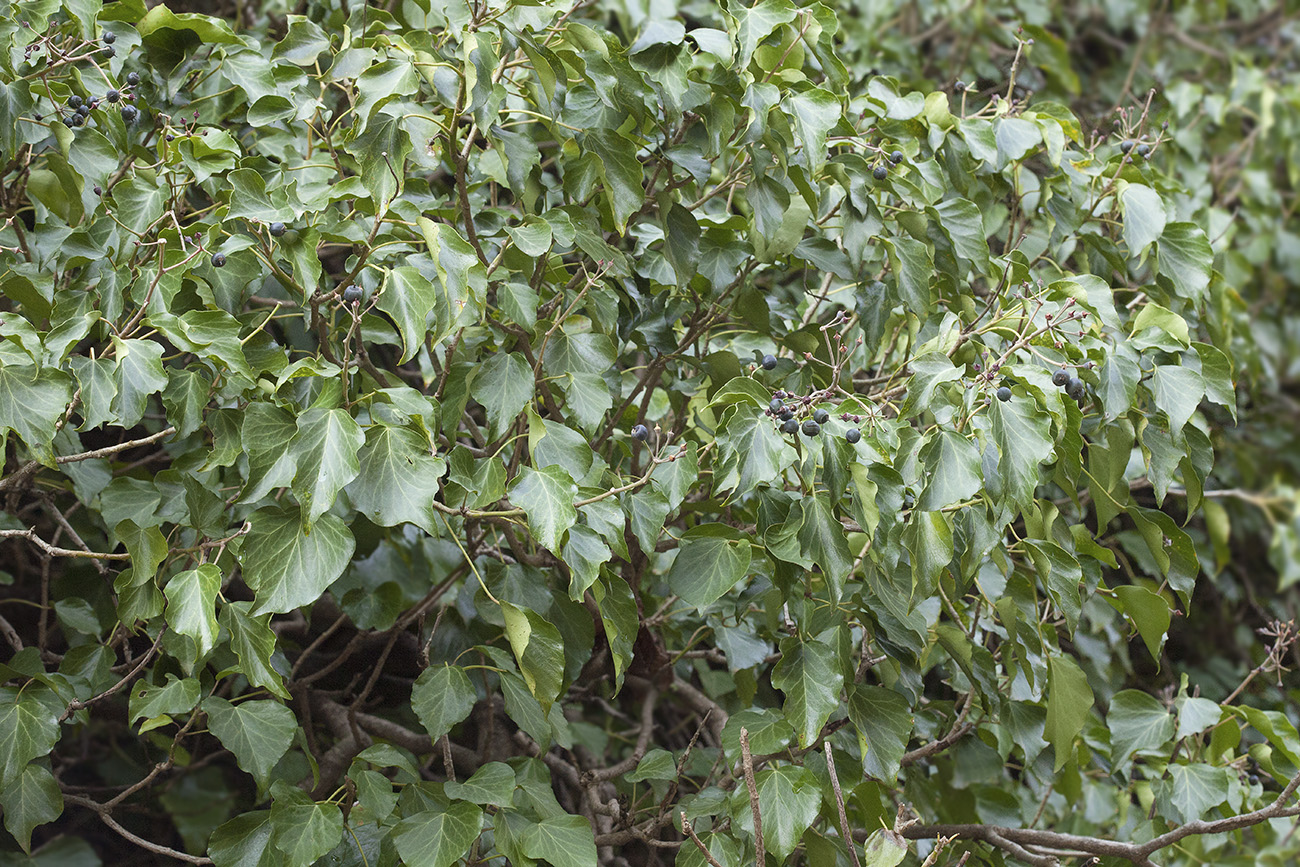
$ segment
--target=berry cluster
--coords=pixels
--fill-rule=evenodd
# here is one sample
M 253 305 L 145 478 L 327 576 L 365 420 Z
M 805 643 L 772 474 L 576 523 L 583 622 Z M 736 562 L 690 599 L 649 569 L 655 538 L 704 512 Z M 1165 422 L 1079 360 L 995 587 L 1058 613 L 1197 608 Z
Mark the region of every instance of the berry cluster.
M 1063 367 L 1054 372 L 1052 378 L 1053 384 L 1064 389 L 1067 395 L 1078 403 L 1081 409 L 1086 400 L 1086 384 L 1081 380 L 1071 375 L 1067 369 Z
M 132 103 L 137 99 L 133 89 L 140 84 L 140 77 L 137 72 L 128 73 L 126 86 L 120 89 L 114 88 L 107 90 L 103 97 L 93 97 L 86 99 L 76 93 L 70 96 L 64 106 L 59 109 L 59 118 L 67 128 L 81 127 L 90 119 L 91 113 L 105 104 L 118 107 L 123 120 L 128 126 L 136 123 L 141 118 L 141 110 Z M 105 43 L 111 43 L 111 33 L 104 36 Z M 42 116 L 37 114 L 34 119 L 41 120 Z M 110 44 L 105 50 L 112 49 Z
M 806 410 L 814 400 L 813 396 L 800 397 L 777 390 L 764 413 L 776 421 L 781 432 L 792 435 L 801 432 L 804 436 L 813 437 L 820 435 L 822 428 L 830 419 L 830 412 L 823 408 L 813 409 L 811 417 L 800 421 L 795 415 Z M 861 438 L 861 432 L 856 428 L 852 428 L 845 432 L 845 439 L 850 443 L 857 443 Z M 839 417 L 844 421 L 861 422 L 861 417 L 844 413 Z

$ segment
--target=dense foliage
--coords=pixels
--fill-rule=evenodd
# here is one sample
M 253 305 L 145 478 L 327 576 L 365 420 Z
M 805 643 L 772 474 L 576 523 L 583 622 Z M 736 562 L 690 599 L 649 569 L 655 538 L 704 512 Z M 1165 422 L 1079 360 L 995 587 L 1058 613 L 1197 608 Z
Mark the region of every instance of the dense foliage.
M 1285 301 L 1300 283 L 1300 86 L 1296 13 L 1255 3 L 758 3 L 487 0 L 239 2 L 224 19 L 132 0 L 2 0 L 0 45 L 0 646 L 0 800 L 4 864 L 429 865 L 813 865 L 1290 863 L 1299 856 L 1297 695 L 1282 679 L 1295 654 L 1300 317 Z

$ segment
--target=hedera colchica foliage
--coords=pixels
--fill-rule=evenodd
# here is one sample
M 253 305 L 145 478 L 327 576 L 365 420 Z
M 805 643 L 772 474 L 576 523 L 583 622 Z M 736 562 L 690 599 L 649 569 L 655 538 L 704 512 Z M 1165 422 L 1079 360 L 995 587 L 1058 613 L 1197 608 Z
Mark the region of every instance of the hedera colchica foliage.
M 1296 280 L 1294 220 L 1298 82 L 1257 34 L 1294 35 L 1294 20 L 1229 3 L 1234 57 L 1188 33 L 1223 20 L 1150 11 L 1136 46 L 1090 69 L 1090 27 L 1123 46 L 1128 22 L 1059 3 L 981 4 L 972 21 L 919 4 L 892 21 L 820 2 L 536 3 L 241 4 L 229 20 L 136 1 L 6 2 L 0 21 L 0 402 L 4 663 L 0 668 L 0 793 L 6 862 L 285 864 L 714 864 L 860 864 L 1011 862 L 1251 863 L 1259 850 L 1285 861 L 1300 849 L 1283 825 L 1300 775 L 1300 744 L 1283 692 L 1251 681 L 1282 670 L 1295 630 L 1283 622 L 1222 669 L 1168 651 L 1216 576 L 1234 593 L 1254 586 L 1228 569 L 1233 541 L 1270 536 L 1269 562 L 1286 588 L 1300 573 L 1291 460 L 1231 432 L 1244 386 L 1243 422 L 1279 442 L 1278 377 L 1295 323 L 1278 294 Z M 1148 95 L 1152 50 L 1191 77 Z M 1238 76 L 1232 94 L 1214 93 L 1204 58 Z

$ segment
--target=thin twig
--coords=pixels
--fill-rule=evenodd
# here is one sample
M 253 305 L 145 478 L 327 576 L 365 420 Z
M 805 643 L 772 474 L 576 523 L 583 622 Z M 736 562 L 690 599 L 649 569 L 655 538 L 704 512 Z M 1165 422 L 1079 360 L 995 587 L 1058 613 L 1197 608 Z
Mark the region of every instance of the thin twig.
M 844 799 L 836 770 L 831 742 L 828 738 L 824 743 L 824 750 L 829 774 L 838 810 L 842 836 L 848 848 L 852 860 L 855 867 L 861 867 L 855 844 L 849 828 Z
M 753 820 L 756 852 L 756 867 L 765 867 L 765 845 L 762 834 L 762 827 L 759 797 L 755 781 L 753 757 L 751 753 L 747 728 L 742 727 L 740 733 L 740 743 L 742 755 L 742 766 L 744 778 L 749 795 Z

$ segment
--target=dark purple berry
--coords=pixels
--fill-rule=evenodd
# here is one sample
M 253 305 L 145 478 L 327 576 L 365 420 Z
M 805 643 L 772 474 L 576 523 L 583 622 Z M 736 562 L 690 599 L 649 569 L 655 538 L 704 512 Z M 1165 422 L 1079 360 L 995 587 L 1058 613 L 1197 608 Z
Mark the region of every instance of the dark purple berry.
M 111 45 L 107 45 L 101 50 L 103 55 L 110 58 L 114 57 L 116 53 L 115 47 Z
M 793 419 L 789 419 L 782 424 L 781 429 L 785 434 L 795 434 L 799 429 L 799 422 Z
M 632 428 L 631 433 L 632 437 L 643 442 L 648 440 L 650 435 L 649 429 L 643 424 L 637 424 Z
M 873 177 L 877 180 L 885 180 L 888 175 L 888 169 L 883 165 L 878 165 L 873 170 Z
M 774 397 L 769 404 L 769 409 L 773 414 L 779 413 L 784 409 L 784 405 L 782 401 Z
M 829 413 L 827 410 L 819 408 L 814 412 L 813 419 L 818 425 L 825 424 L 829 419 Z
M 904 160 L 904 155 L 900 150 L 896 150 L 891 153 L 890 158 L 891 162 L 897 165 Z
M 120 92 L 115 89 L 111 89 L 107 92 L 105 97 L 109 103 L 117 103 L 120 99 Z
M 355 303 L 360 301 L 362 297 L 362 290 L 356 286 L 349 286 L 343 291 L 342 296 L 344 302 L 349 303 Z
M 813 420 L 807 420 L 802 425 L 801 429 L 803 434 L 808 437 L 814 437 L 818 435 L 821 429 L 820 424 Z
M 1066 388 L 1066 392 L 1069 397 L 1077 401 L 1082 399 L 1086 392 L 1086 386 L 1082 381 L 1076 378 L 1070 378 L 1067 383 Z
M 277 221 L 270 224 L 269 229 L 270 234 L 275 237 L 281 237 L 286 233 L 287 229 L 286 225 L 282 222 Z
M 218 252 L 212 256 L 211 263 L 214 267 L 221 268 L 226 264 L 226 256 L 222 253 Z
M 113 44 L 116 40 L 116 34 L 110 31 L 104 33 L 102 37 L 102 41 L 107 45 Z
M 1007 402 L 1011 399 L 1012 395 L 1011 389 L 1006 386 L 1002 386 L 997 389 L 996 395 L 999 400 L 1003 402 Z
M 846 441 L 851 444 L 855 444 L 861 440 L 861 432 L 856 428 L 851 428 L 845 432 L 845 437 Z
M 1125 139 L 1120 144 L 1120 148 L 1123 153 L 1129 153 L 1135 145 L 1135 141 Z
M 762 368 L 769 371 L 774 369 L 777 363 L 777 359 L 774 355 L 768 354 L 762 358 L 761 364 Z
M 121 108 L 121 115 L 124 122 L 128 124 L 134 123 L 139 117 L 139 111 L 135 106 L 128 105 Z
M 140 80 L 139 74 L 135 72 L 130 72 L 127 77 L 127 84 L 134 86 L 139 84 Z

